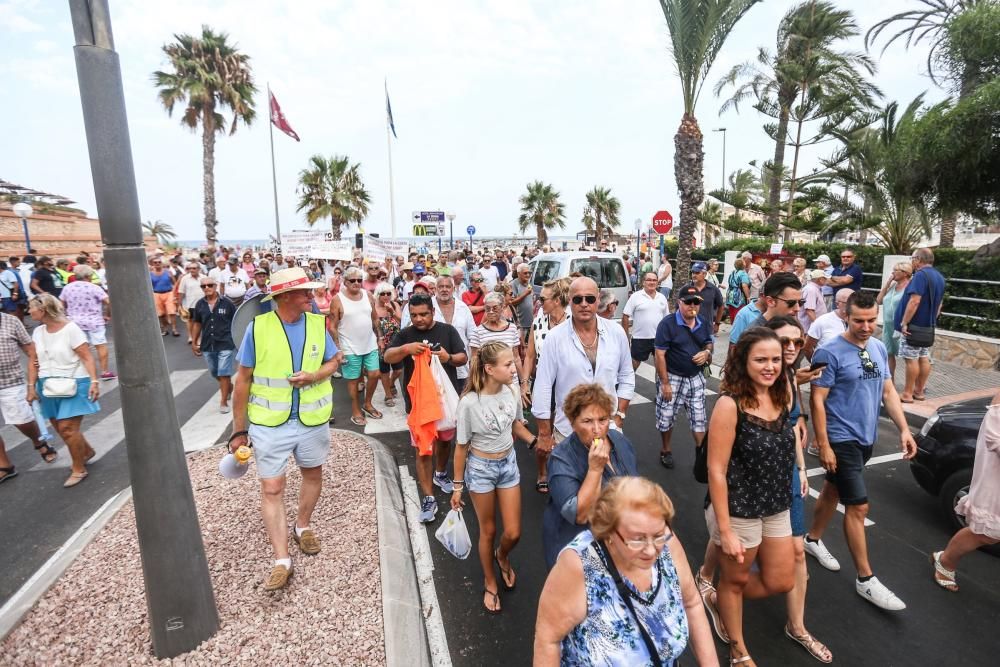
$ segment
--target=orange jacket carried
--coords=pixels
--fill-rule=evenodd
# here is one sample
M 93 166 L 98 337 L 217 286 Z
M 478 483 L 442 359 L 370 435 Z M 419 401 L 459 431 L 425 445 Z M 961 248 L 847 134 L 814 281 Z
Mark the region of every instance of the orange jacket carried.
M 433 454 L 433 444 L 438 435 L 436 422 L 444 416 L 437 386 L 430 368 L 431 350 L 426 350 L 414 358 L 414 371 L 407 388 L 411 401 L 411 411 L 406 419 L 419 455 L 426 456 Z

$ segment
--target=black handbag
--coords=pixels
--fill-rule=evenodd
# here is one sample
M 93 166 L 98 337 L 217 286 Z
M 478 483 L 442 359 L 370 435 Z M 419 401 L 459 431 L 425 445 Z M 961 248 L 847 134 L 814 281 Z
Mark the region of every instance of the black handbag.
M 935 332 L 937 316 L 937 312 L 934 306 L 936 301 L 931 282 L 928 280 L 928 288 L 930 300 L 931 314 L 931 326 L 925 326 L 910 324 L 906 326 L 909 334 L 905 339 L 908 346 L 914 347 L 927 348 L 932 346 L 935 341 Z

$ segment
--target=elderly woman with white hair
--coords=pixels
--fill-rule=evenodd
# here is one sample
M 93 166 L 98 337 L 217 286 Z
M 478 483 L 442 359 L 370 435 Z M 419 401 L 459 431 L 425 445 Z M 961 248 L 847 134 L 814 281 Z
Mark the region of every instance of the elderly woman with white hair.
M 481 325 L 472 330 L 469 341 L 470 362 L 478 353 L 479 349 L 489 342 L 498 341 L 507 344 L 514 352 L 514 358 L 516 373 L 513 381 L 518 390 L 518 394 L 522 394 L 524 387 L 528 384 L 528 379 L 523 370 L 520 352 L 521 339 L 518 327 L 502 318 L 502 313 L 507 304 L 504 295 L 498 292 L 492 292 L 485 297 L 484 304 L 484 317 Z
M 110 303 L 108 295 L 104 289 L 90 281 L 96 272 L 87 264 L 78 264 L 74 269 L 75 280 L 69 283 L 60 294 L 60 299 L 64 305 L 66 316 L 80 328 L 86 336 L 88 344 L 93 345 L 97 352 L 100 377 L 103 381 L 117 377 L 110 369 L 106 335 L 106 323 L 110 318 Z

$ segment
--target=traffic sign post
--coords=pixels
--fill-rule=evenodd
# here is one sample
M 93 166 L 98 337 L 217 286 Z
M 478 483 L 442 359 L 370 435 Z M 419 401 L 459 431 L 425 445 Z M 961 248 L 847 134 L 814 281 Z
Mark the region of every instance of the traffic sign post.
M 468 234 L 470 239 L 469 247 L 470 253 L 473 249 L 473 237 L 476 231 L 475 226 L 469 225 L 466 230 Z
M 652 224 L 654 231 L 661 235 L 669 233 L 672 228 L 673 222 L 672 214 L 665 210 L 660 210 L 652 217 Z

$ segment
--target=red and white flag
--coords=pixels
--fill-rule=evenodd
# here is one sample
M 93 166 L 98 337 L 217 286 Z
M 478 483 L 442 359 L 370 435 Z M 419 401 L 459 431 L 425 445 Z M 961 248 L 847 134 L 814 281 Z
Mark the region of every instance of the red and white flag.
M 270 117 L 271 123 L 284 133 L 298 141 L 301 141 L 296 132 L 293 130 L 287 121 L 273 93 L 269 91 Z

